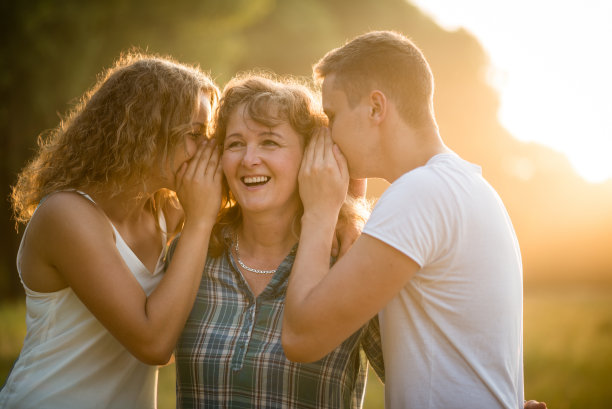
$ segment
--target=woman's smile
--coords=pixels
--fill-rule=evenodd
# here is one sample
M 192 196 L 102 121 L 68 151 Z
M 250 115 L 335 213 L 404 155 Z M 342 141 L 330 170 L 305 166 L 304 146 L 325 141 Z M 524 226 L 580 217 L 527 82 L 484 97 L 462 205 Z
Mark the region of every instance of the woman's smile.
M 253 187 L 262 186 L 268 183 L 271 179 L 271 177 L 267 176 L 245 176 L 241 178 L 241 180 L 247 187 Z

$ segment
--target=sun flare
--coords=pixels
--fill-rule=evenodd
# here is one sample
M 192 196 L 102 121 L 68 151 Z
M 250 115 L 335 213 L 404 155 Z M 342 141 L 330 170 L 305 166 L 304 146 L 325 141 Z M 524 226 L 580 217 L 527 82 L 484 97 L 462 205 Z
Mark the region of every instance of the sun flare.
M 474 34 L 490 57 L 492 64 L 491 84 L 499 91 L 501 101 L 499 117 L 502 124 L 516 139 L 544 144 L 566 155 L 575 169 L 586 181 L 598 183 L 612 178 L 612 162 L 609 157 L 612 152 L 612 93 L 612 59 L 607 42 L 612 36 L 612 1 L 586 0 L 579 7 L 575 2 L 546 0 L 520 0 L 512 2 L 491 2 L 484 0 L 467 0 L 460 2 L 449 0 L 411 0 L 411 2 L 430 15 L 442 26 L 450 30 L 462 27 Z

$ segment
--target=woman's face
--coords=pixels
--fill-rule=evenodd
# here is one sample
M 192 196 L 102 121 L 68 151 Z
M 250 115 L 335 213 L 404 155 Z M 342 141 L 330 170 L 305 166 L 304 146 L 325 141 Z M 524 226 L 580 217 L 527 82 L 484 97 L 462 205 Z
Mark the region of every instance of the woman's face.
M 271 128 L 254 121 L 245 113 L 244 105 L 240 105 L 230 116 L 227 124 L 222 161 L 223 170 L 233 195 L 245 214 L 250 212 L 281 211 L 296 212 L 300 204 L 297 179 L 304 148 L 303 138 L 286 121 Z
M 199 145 L 206 137 L 206 129 L 210 121 L 212 108 L 210 101 L 210 95 L 201 91 L 198 100 L 198 107 L 190 125 L 191 129 L 184 135 L 182 140 L 175 146 L 174 154 L 168 164 L 169 169 L 166 173 L 172 179 L 170 182 L 174 187 L 174 181 L 176 173 L 183 163 L 188 162 L 195 154 Z

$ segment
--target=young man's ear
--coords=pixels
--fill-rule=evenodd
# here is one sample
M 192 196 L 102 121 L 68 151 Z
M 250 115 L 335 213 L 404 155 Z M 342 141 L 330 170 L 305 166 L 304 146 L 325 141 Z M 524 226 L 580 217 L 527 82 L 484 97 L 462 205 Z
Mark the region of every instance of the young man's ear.
M 386 97 L 383 91 L 375 90 L 370 93 L 369 103 L 370 105 L 369 118 L 377 123 L 378 123 L 384 119 L 386 115 L 388 107 L 388 102 Z

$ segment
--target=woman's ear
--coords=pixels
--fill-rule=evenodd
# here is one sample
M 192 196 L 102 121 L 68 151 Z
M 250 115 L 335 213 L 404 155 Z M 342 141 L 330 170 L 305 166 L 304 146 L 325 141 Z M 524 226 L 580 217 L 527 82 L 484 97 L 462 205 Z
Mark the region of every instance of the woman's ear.
M 387 111 L 388 107 L 388 102 L 386 97 L 383 91 L 375 90 L 370 93 L 369 104 L 370 105 L 369 118 L 377 123 L 381 122 L 386 116 Z

